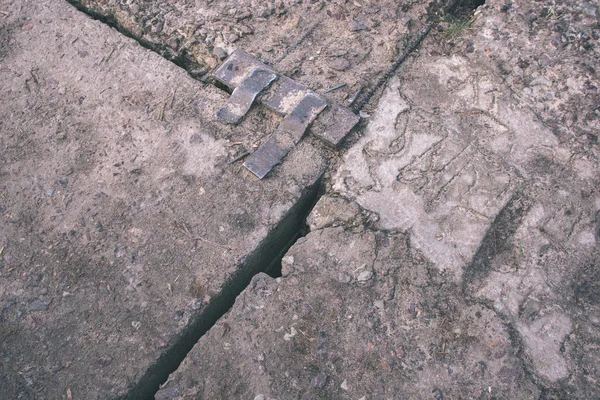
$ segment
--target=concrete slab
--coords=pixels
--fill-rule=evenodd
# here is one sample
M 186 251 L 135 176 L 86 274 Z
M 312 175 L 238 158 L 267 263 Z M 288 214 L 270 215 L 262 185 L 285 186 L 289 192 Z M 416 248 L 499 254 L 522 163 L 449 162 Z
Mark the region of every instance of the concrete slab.
M 3 100 L 0 110 L 0 374 L 0 398 L 106 399 L 120 397 L 143 398 L 154 393 L 165 373 L 231 301 L 233 296 L 292 239 L 325 165 L 319 140 L 306 139 L 293 149 L 284 163 L 262 182 L 241 167 L 242 158 L 276 129 L 282 118 L 257 107 L 250 111 L 242 126 L 234 127 L 215 121 L 215 114 L 225 103 L 229 94 L 191 79 L 186 72 L 113 29 L 82 14 L 64 1 L 19 2 L 0 1 L 0 89 Z
M 255 279 L 233 308 L 197 345 L 157 398 L 374 398 L 598 398 L 600 311 L 597 293 L 600 270 L 600 154 L 598 142 L 597 88 L 600 82 L 596 68 L 589 63 L 599 61 L 597 34 L 592 33 L 600 11 L 595 3 L 566 1 L 542 9 L 536 2 L 517 4 L 489 0 L 471 19 L 442 21 L 411 63 L 404 66 L 386 88 L 364 131 L 343 157 L 327 185 L 326 193 L 308 219 L 312 232 L 292 246 L 282 263 L 283 277 L 275 281 L 264 276 Z
M 274 279 L 260 274 L 236 301 L 235 307 L 204 336 L 177 371 L 165 389 L 158 393 L 156 399 L 235 398 L 264 399 L 297 398 L 360 399 L 405 398 L 538 398 L 539 390 L 526 375 L 511 345 L 510 330 L 494 312 L 481 304 L 467 304 L 460 296 L 461 287 L 448 283 L 435 267 L 424 261 L 420 252 L 411 249 L 406 235 L 397 233 L 346 231 L 341 227 L 312 231 L 291 249 L 283 260 L 283 278 Z

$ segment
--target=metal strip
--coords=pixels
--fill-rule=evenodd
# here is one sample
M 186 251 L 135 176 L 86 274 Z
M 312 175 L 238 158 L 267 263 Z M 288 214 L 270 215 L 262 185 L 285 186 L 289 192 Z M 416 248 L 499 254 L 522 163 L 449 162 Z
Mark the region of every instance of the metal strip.
M 254 101 L 260 92 L 267 88 L 271 83 L 277 79 L 277 75 L 273 72 L 259 67 L 250 72 L 250 73 L 233 92 L 226 104 L 217 114 L 217 118 L 226 123 L 231 124 L 238 124 L 250 109 Z
M 327 109 L 311 127 L 311 133 L 324 141 L 334 147 L 338 146 L 355 125 L 359 122 L 360 118 L 349 109 L 342 106 L 336 105 Z
M 326 101 L 315 94 L 310 93 L 305 95 L 299 103 L 282 121 L 273 135 L 257 150 L 247 158 L 243 165 L 250 171 L 260 179 L 263 179 L 271 170 L 275 165 L 279 164 L 288 153 L 302 138 L 308 127 L 327 105 Z

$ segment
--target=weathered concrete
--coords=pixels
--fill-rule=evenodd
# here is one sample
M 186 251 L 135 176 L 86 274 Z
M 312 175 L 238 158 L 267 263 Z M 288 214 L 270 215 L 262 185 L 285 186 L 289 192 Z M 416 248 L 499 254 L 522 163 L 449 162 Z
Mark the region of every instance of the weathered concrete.
M 259 276 L 237 301 L 233 310 L 202 338 L 157 398 L 474 398 L 598 398 L 600 313 L 597 291 L 600 274 L 600 161 L 598 143 L 598 59 L 598 6 L 592 2 L 555 2 L 542 8 L 537 1 L 521 5 L 489 0 L 470 23 L 442 22 L 437 33 L 427 39 L 416 58 L 389 83 L 366 127 L 342 158 L 327 186 L 328 196 L 321 199 L 308 220 L 313 231 L 291 248 L 283 260 L 281 280 Z
M 229 94 L 191 79 L 185 71 L 105 25 L 82 14 L 64 1 L 1 1 L 0 6 L 0 92 L 3 99 L 0 120 L 0 398 L 104 399 L 127 395 L 136 398 L 151 395 L 170 368 L 242 287 L 276 255 L 297 232 L 302 207 L 306 207 L 325 166 L 319 141 L 303 140 L 288 156 L 262 183 L 242 167 L 239 159 L 275 129 L 281 118 L 256 107 L 246 116 L 243 126 L 231 127 L 214 121 L 214 115 L 225 103 Z
M 259 398 L 269 399 L 288 398 L 374 399 L 381 398 L 463 398 L 536 398 L 540 391 L 526 376 L 511 344 L 510 330 L 494 312 L 483 305 L 465 302 L 460 295 L 460 287 L 447 281 L 434 266 L 424 260 L 418 251 L 411 249 L 406 234 L 365 231 L 349 232 L 340 227 L 314 231 L 294 246 L 283 260 L 284 277 L 274 280 L 265 275 L 255 277 L 250 286 L 236 301 L 234 308 L 205 336 L 172 377 L 173 381 L 155 398 L 160 399 Z

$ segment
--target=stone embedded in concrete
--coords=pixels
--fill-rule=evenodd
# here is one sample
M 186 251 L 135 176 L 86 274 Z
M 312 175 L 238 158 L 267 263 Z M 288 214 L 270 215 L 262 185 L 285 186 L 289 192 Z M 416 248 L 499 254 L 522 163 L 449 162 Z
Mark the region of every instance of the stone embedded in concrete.
M 323 195 L 314 206 L 306 221 L 311 231 L 322 229 L 328 227 L 332 227 L 343 226 L 347 228 L 360 227 L 363 221 L 363 216 L 355 202 L 349 201 L 340 197 L 333 197 L 329 195 Z
M 0 398 L 54 398 L 99 399 L 148 396 L 157 388 L 159 376 L 177 354 L 181 341 L 193 338 L 202 318 L 214 318 L 213 312 L 224 306 L 224 291 L 233 291 L 269 262 L 269 257 L 294 235 L 300 222 L 300 209 L 326 165 L 319 149 L 307 140 L 297 145 L 267 181 L 259 182 L 236 161 L 240 148 L 250 149 L 265 134 L 274 132 L 280 120 L 249 110 L 242 127 L 227 126 L 212 119 L 228 97 L 226 92 L 191 79 L 186 72 L 107 26 L 84 15 L 65 2 L 43 1 L 6 4 L 0 17 L 1 40 L 0 89 L 3 101 L 0 113 L 0 275 Z

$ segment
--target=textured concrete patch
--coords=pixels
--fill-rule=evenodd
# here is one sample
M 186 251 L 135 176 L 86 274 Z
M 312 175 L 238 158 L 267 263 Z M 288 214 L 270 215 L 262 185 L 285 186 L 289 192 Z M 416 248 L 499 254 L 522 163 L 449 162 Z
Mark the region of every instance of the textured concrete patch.
M 400 84 L 398 78 L 386 89 L 378 108 L 364 135 L 356 145 L 348 151 L 343 164 L 338 170 L 334 179 L 334 190 L 357 201 L 360 205 L 381 215 L 377 225 L 383 229 L 412 230 L 411 242 L 442 270 L 447 270 L 459 279 L 466 264 L 471 260 L 491 222 L 510 198 L 520 179 L 503 161 L 478 146 L 476 132 L 464 129 L 459 114 L 448 109 L 437 114 L 425 103 L 421 109 L 423 95 L 407 98 L 400 93 Z M 437 82 L 449 78 L 430 75 L 404 78 L 414 83 L 413 93 L 433 93 L 420 82 Z M 443 104 L 443 92 L 438 88 L 433 91 Z M 437 61 L 422 67 L 426 71 Z M 457 103 L 461 101 L 451 97 Z

